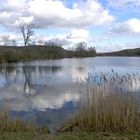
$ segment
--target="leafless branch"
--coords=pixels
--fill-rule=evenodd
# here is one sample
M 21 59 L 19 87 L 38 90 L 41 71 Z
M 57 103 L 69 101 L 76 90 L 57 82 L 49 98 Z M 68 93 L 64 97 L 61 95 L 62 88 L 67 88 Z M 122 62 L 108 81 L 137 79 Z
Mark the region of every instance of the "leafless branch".
M 24 41 L 24 46 L 28 46 L 27 45 L 29 42 L 34 33 L 34 29 L 37 28 L 34 24 L 28 24 L 22 23 L 22 25 L 21 23 L 19 27 L 23 37 Z

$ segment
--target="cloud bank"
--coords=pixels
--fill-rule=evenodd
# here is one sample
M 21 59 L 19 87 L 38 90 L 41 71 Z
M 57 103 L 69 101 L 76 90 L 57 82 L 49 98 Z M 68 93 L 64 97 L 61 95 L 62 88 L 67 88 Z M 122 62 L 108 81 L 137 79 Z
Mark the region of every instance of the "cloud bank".
M 139 14 L 140 6 L 140 0 L 108 0 L 104 1 L 100 0 L 79 0 L 75 1 L 57 0 L 14 0 L 15 1 L 7 0 L 0 0 L 0 28 L 2 27 L 7 34 L 9 33 L 10 38 L 13 38 L 19 40 L 21 46 L 22 44 L 22 37 L 18 31 L 19 24 L 23 22 L 28 23 L 33 23 L 38 26 L 40 31 L 36 30 L 36 34 L 32 38 L 33 42 L 37 44 L 43 44 L 50 41 L 57 43 L 61 45 L 65 48 L 73 47 L 75 43 L 81 42 L 85 42 L 92 45 L 96 47 L 97 40 L 99 45 L 98 44 L 99 49 L 104 51 L 113 49 L 109 47 L 107 48 L 104 42 L 108 40 L 108 42 L 114 42 L 112 36 L 120 39 L 120 36 L 127 37 L 135 35 L 137 39 L 140 34 L 140 18 Z M 120 45 L 126 42 L 119 42 L 116 46 L 116 42 L 111 44 L 114 45 L 114 50 L 121 48 L 122 50 L 128 43 L 133 49 L 134 45 L 131 45 L 134 41 L 129 44 L 129 42 L 125 45 Z M 0 37 L 4 34 L 0 29 Z M 52 29 L 52 32 L 47 33 L 47 31 Z M 110 46 L 109 43 L 107 46 Z M 46 34 L 43 33 L 46 32 Z
M 0 17 L 0 23 L 4 26 L 10 27 L 18 25 L 19 22 L 33 22 L 42 28 L 43 27 L 47 28 L 50 27 L 74 28 L 72 27 L 80 28 L 91 27 L 97 25 L 109 24 L 110 23 L 114 20 L 114 16 L 110 15 L 108 10 L 103 8 L 102 5 L 95 0 L 90 0 L 78 2 L 73 3 L 72 7 L 66 7 L 62 1 L 58 0 L 16 0 L 12 1 L 10 0 L 6 0 L 4 1 L 0 1 L 1 6 L 0 9 L 1 14 Z

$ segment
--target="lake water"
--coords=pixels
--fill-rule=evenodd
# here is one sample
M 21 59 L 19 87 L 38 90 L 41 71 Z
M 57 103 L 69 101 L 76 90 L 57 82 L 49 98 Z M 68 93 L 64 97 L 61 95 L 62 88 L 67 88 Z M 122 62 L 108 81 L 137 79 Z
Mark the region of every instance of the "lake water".
M 85 81 L 88 74 L 103 72 L 111 72 L 113 68 L 113 70 L 120 74 L 124 74 L 129 73 L 131 74 L 136 73 L 140 74 L 140 57 L 97 57 L 93 58 L 76 58 L 68 59 L 50 60 L 26 62 L 3 64 L 0 65 L 0 104 L 1 108 L 6 107 L 9 111 L 9 115 L 10 113 L 11 118 L 20 118 L 24 120 L 33 120 L 39 125 L 47 125 L 50 131 L 54 131 L 58 129 L 65 121 L 73 117 L 78 110 L 79 106 L 79 102 L 82 97 L 81 90 L 77 81 Z

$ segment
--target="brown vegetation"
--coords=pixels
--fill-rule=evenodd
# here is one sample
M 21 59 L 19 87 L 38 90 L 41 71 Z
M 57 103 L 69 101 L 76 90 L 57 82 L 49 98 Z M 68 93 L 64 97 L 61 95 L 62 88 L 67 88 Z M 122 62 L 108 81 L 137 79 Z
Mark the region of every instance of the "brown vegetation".
M 138 74 L 134 74 L 120 75 L 112 71 L 112 73 L 111 74 L 107 73 L 95 74 L 94 76 L 90 75 L 87 80 L 87 83 L 81 85 L 86 89 L 87 93 L 82 93 L 86 95 L 86 101 L 81 101 L 81 110 L 77 116 L 70 121 L 66 123 L 66 124 L 63 128 L 58 131 L 60 132 L 78 130 L 100 131 L 110 132 L 129 133 L 140 133 L 140 94 L 139 96 L 140 90 L 140 77 Z
M 38 132 L 39 134 L 39 132 L 47 134 L 49 133 L 48 128 L 46 126 L 42 127 L 41 128 L 36 125 L 32 120 L 30 121 L 24 121 L 20 119 L 11 119 L 9 116 L 8 111 L 5 110 L 7 109 L 2 109 L 1 113 L 0 114 L 0 132 L 10 132 L 8 133 L 14 132 L 27 133 L 25 132 L 30 133 L 34 133 Z

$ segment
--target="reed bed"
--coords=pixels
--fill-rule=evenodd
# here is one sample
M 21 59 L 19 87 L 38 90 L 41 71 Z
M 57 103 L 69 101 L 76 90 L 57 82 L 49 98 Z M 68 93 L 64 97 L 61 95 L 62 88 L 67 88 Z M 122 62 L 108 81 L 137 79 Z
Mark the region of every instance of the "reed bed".
M 2 111 L 0 114 L 0 132 L 35 132 L 37 129 L 37 127 L 34 123 L 30 122 L 25 122 L 19 119 L 11 120 L 9 116 L 7 111 Z
M 104 131 L 124 133 L 140 133 L 140 76 L 138 73 L 128 74 L 119 74 L 113 71 L 112 69 L 112 72 L 104 73 L 96 73 L 92 75 L 89 74 L 86 80 L 86 82 L 80 82 L 81 87 L 84 98 L 81 99 L 80 104 L 81 108 L 78 114 L 71 120 L 64 125 L 59 131 L 59 132 L 79 130 L 100 131 Z
M 36 123 L 31 120 L 32 121 L 24 121 L 20 119 L 11 119 L 9 114 L 7 110 L 6 108 L 5 110 L 5 106 L 2 110 L 1 108 L 0 117 L 0 132 L 17 132 L 15 133 L 19 132 L 22 133 L 20 132 L 25 133 L 33 133 L 31 132 L 36 133 L 36 132 L 39 133 L 43 133 L 48 134 L 49 132 L 47 126 L 41 127 L 37 126 Z

